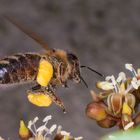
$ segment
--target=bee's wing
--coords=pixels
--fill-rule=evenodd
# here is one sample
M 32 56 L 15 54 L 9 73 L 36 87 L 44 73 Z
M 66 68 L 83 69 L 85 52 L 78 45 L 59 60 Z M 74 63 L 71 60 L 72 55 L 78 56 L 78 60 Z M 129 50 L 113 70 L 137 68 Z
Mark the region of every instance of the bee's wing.
M 20 23 L 16 20 L 6 15 L 4 15 L 5 18 L 18 28 L 23 32 L 34 40 L 41 45 L 44 49 L 49 50 L 50 48 L 48 46 L 46 41 L 40 36 L 39 35 L 28 28 L 25 27 Z

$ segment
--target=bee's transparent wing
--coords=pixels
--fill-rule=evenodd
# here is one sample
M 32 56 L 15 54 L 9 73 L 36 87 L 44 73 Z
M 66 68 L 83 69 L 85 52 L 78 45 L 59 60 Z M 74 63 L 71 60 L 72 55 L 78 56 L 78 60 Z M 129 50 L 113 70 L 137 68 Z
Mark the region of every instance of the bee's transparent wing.
M 44 39 L 39 35 L 28 28 L 27 28 L 20 23 L 15 19 L 9 16 L 5 15 L 4 16 L 4 17 L 19 29 L 27 35 L 34 40 L 39 44 L 46 50 L 47 50 L 51 49 L 49 48 L 46 41 L 44 40 L 46 39 Z

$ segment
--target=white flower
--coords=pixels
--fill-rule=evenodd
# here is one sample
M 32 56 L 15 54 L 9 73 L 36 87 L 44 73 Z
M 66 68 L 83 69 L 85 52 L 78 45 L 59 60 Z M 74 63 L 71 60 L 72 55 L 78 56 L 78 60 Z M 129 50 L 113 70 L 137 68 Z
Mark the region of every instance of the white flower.
M 106 79 L 106 81 L 111 81 L 109 80 L 114 81 L 115 81 L 115 78 L 112 74 L 111 76 L 107 76 Z
M 28 127 L 33 134 L 34 135 L 31 139 L 30 137 L 30 140 L 37 140 L 35 139 L 44 140 L 51 140 L 51 136 L 49 138 L 48 135 L 53 135 L 52 134 L 55 130 L 57 127 L 57 131 L 55 135 L 58 134 L 62 134 L 60 135 L 64 136 L 64 139 L 67 139 L 67 137 L 70 137 L 70 133 L 65 131 L 62 131 L 62 126 L 58 126 L 58 129 L 57 126 L 58 125 L 54 124 L 49 128 L 46 126 L 49 120 L 53 118 L 52 117 L 51 115 L 47 116 L 43 119 L 44 124 L 37 128 L 36 129 L 35 123 L 40 119 L 37 117 L 35 117 L 33 121 L 29 121 L 28 126 Z M 81 140 L 83 138 L 81 137 L 78 137 L 73 139 L 77 140 Z
M 52 125 L 50 129 L 50 133 L 54 132 L 54 131 L 57 127 L 57 125 L 55 124 L 53 125 Z
M 125 68 L 129 70 L 129 71 L 133 71 L 133 65 L 128 63 L 126 63 L 125 66 Z
M 57 134 L 60 134 L 62 129 L 62 126 L 60 124 L 57 129 Z
M 128 130 L 130 128 L 134 125 L 134 122 L 131 122 L 127 124 L 124 128 L 124 130 Z
M 44 125 L 40 126 L 37 130 L 37 132 L 42 132 L 47 129 L 46 128 L 46 127 L 47 126 Z
M 134 70 L 136 69 L 134 69 L 132 64 L 125 64 L 125 68 L 130 71 L 131 71 L 134 76 L 136 77 L 137 75 L 136 71 Z
M 131 82 L 132 85 L 134 89 L 138 89 L 140 85 L 140 80 L 137 80 L 136 76 L 135 78 L 134 76 Z
M 37 118 L 36 116 L 33 121 L 34 125 L 39 119 L 38 116 Z
M 118 82 L 116 83 L 120 83 L 126 80 L 126 74 L 124 72 L 120 72 L 118 75 L 118 77 L 116 81 Z
M 46 116 L 43 120 L 43 122 L 47 122 L 52 119 L 52 116 L 50 115 L 48 116 Z
M 28 123 L 28 126 L 27 126 L 30 130 L 31 128 L 33 124 L 34 123 L 30 120 Z
M 61 130 L 61 135 L 66 136 L 70 136 L 70 132 L 62 131 Z
M 28 123 L 28 127 L 27 125 L 28 128 L 33 134 L 35 136 L 37 132 L 35 124 L 38 120 L 40 118 L 36 117 L 35 117 L 33 121 L 30 120 Z M 32 129 L 32 125 L 33 127 L 35 129 Z
M 105 81 L 101 82 L 97 82 L 97 86 L 103 90 L 110 90 L 114 89 L 114 87 L 112 83 Z
M 111 81 L 114 86 L 118 84 L 117 83 L 114 76 L 112 75 L 113 76 L 108 76 L 106 77 L 106 81 L 110 81 L 111 79 Z
M 84 138 L 82 137 L 76 137 L 78 138 L 74 138 L 74 140 L 82 140 Z
M 106 79 L 108 81 L 112 80 L 111 81 L 114 87 L 116 93 L 120 92 L 119 91 L 119 88 L 114 76 L 113 75 L 111 76 L 107 76 Z

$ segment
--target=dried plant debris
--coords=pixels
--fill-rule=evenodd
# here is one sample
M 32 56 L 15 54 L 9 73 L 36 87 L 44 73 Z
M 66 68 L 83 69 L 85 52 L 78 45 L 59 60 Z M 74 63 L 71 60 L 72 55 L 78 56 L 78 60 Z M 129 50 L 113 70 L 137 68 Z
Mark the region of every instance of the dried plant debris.
M 39 119 L 40 118 L 36 117 L 32 120 L 28 122 L 28 126 L 26 126 L 23 120 L 20 121 L 19 136 L 21 140 L 81 140 L 84 138 L 82 137 L 78 137 L 76 138 L 71 135 L 70 132 L 65 132 L 67 131 L 62 130 L 62 126 L 58 126 L 55 124 L 53 124 L 49 129 L 48 126 L 47 127 L 49 120 L 53 119 L 51 115 L 48 116 L 46 116 L 43 120 L 43 125 L 42 125 L 38 127 L 37 126 L 36 124 Z
M 100 90 L 98 94 L 93 91 L 91 91 L 91 93 L 93 100 L 90 104 L 87 105 L 86 111 L 86 115 L 90 118 L 96 121 L 98 125 L 104 128 L 110 128 L 114 126 L 119 126 L 120 129 L 127 130 L 136 127 L 140 122 L 140 114 L 137 109 L 140 102 L 140 69 L 136 70 L 134 69 L 132 64 L 125 64 L 125 68 L 131 72 L 132 76 L 133 77 L 127 77 L 125 73 L 121 71 L 116 79 L 113 75 L 111 76 L 107 76 L 104 81 L 98 81 L 96 85 L 99 90 Z

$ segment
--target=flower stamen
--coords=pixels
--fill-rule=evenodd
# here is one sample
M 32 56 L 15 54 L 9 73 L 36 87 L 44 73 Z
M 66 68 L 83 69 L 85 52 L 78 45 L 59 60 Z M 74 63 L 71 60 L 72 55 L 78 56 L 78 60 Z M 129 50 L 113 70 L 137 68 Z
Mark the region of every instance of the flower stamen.
M 133 75 L 135 77 L 137 77 L 137 73 L 133 67 L 133 65 L 131 64 L 127 64 L 129 63 L 125 64 L 125 68 L 130 71 Z
M 110 79 L 114 87 L 116 93 L 120 92 L 119 91 L 119 88 L 114 76 L 112 75 L 113 76 L 108 76 L 106 77 L 106 81 L 110 81 Z

